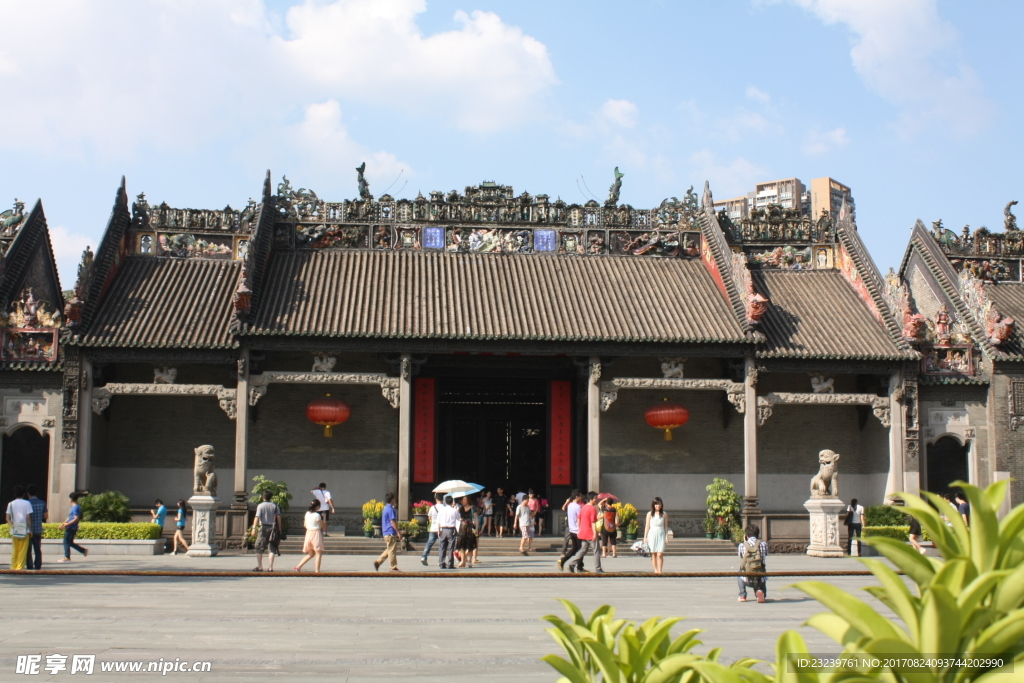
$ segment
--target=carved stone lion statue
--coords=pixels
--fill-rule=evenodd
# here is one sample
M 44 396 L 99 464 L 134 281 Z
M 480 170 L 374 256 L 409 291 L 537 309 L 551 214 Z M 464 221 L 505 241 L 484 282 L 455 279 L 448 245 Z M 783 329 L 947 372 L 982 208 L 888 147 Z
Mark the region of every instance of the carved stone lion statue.
M 819 452 L 819 462 L 820 466 L 819 473 L 812 478 L 811 485 L 811 499 L 838 498 L 838 478 L 837 463 L 841 456 L 828 448 Z
M 834 379 L 820 373 L 812 373 L 810 379 L 813 394 L 832 394 L 835 392 L 834 385 Z
M 204 445 L 195 449 L 194 481 L 194 493 L 206 493 L 211 496 L 216 496 L 217 480 L 215 470 L 214 459 L 215 455 L 213 446 L 209 445 Z
M 154 384 L 175 384 L 177 373 L 177 369 L 172 367 L 162 366 L 158 368 L 154 368 Z

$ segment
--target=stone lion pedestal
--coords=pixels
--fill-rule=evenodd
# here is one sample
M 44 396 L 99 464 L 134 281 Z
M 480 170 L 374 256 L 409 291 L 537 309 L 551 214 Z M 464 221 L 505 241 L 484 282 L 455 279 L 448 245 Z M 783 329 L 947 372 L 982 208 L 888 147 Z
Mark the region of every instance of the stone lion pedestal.
M 192 530 L 192 540 L 187 554 L 191 557 L 212 557 L 218 555 L 219 547 L 214 543 L 216 512 L 220 505 L 220 499 L 204 493 L 197 493 L 188 500 L 188 505 L 193 509 Z
M 808 556 L 823 557 L 844 557 L 845 553 L 840 543 L 840 533 L 839 529 L 840 515 L 845 513 L 846 504 L 837 498 L 811 498 L 805 502 L 804 506 L 810 514 L 810 544 L 807 551 Z

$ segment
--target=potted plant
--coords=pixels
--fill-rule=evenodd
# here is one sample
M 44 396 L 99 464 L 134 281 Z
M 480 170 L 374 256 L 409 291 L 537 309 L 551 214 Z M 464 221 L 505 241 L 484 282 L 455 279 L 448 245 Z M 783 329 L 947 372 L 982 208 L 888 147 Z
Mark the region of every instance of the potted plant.
M 373 499 L 363 504 L 362 511 L 364 519 L 370 522 L 375 537 L 381 537 L 381 519 L 383 514 L 384 502 Z
M 706 501 L 707 507 L 707 515 L 714 518 L 717 522 L 718 536 L 722 538 L 729 538 L 730 534 L 729 529 L 732 524 L 739 525 L 739 517 L 741 497 L 735 490 L 733 484 L 727 480 L 719 478 L 714 478 L 711 484 L 706 487 L 708 494 Z M 722 528 L 724 526 L 724 537 Z
M 718 524 L 716 530 L 716 538 L 720 540 L 728 540 L 730 537 L 730 528 L 728 522 L 723 522 Z
M 638 513 L 636 507 L 629 503 L 617 503 L 612 506 L 618 511 L 619 519 L 619 534 L 624 534 L 628 538 L 630 522 L 636 521 Z
M 364 524 L 362 528 L 364 533 L 364 537 L 368 538 L 372 538 L 374 535 L 374 527 L 372 519 L 365 519 Z
M 626 534 L 626 540 L 633 541 L 637 539 L 638 532 L 639 528 L 639 524 L 636 519 L 632 519 L 627 525 Z
M 288 518 L 285 514 L 288 510 L 292 496 L 285 481 L 273 481 L 262 475 L 258 475 L 253 478 L 254 485 L 248 502 L 258 504 L 263 502 L 263 491 L 270 491 L 272 495 L 271 502 L 276 503 L 281 510 L 281 540 L 286 539 L 289 526 Z M 252 529 L 252 522 L 248 527 Z
M 428 526 L 429 522 L 428 513 L 433 504 L 432 502 L 426 500 L 423 500 L 412 503 L 413 519 L 422 527 Z
M 709 512 L 705 517 L 702 524 L 707 539 L 713 539 L 716 531 L 717 521 L 715 517 Z
M 412 521 L 402 521 L 398 522 L 399 529 L 410 541 L 414 541 L 418 540 L 422 529 L 420 525 L 414 520 Z

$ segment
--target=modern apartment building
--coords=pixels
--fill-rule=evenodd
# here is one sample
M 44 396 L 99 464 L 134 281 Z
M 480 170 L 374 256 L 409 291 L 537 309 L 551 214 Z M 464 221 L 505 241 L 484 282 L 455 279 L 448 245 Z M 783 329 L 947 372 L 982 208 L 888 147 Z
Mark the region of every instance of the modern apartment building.
M 735 221 L 747 218 L 753 209 L 762 209 L 771 204 L 778 204 L 785 208 L 798 208 L 803 215 L 818 216 L 823 208 L 837 215 L 845 198 L 848 205 L 853 212 L 854 204 L 850 188 L 830 177 L 812 179 L 809 189 L 798 177 L 764 182 L 756 184 L 755 190 L 743 196 L 718 201 L 714 204 L 716 211 L 724 210 L 731 220 Z

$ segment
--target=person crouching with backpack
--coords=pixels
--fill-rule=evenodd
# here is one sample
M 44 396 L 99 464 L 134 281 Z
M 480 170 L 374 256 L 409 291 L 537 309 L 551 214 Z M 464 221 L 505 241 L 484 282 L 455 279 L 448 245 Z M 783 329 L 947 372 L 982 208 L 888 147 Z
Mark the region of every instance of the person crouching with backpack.
M 747 585 L 754 587 L 757 602 L 762 603 L 766 601 L 766 577 L 747 577 L 743 575 L 748 572 L 766 572 L 765 559 L 768 553 L 768 547 L 766 542 L 757 540 L 760 530 L 756 525 L 748 525 L 744 531 L 744 541 L 738 545 L 738 555 L 740 559 L 740 575 L 738 576 L 739 596 L 738 601 L 743 602 L 747 601 Z

